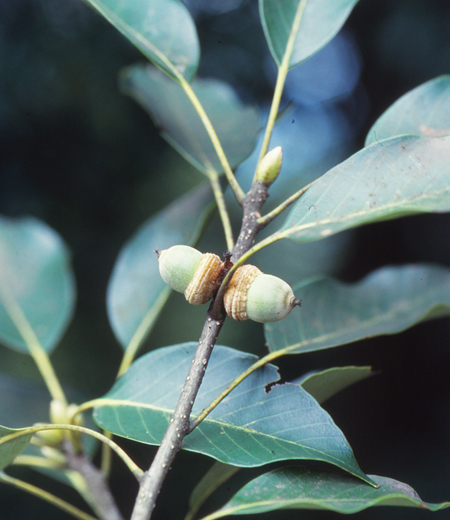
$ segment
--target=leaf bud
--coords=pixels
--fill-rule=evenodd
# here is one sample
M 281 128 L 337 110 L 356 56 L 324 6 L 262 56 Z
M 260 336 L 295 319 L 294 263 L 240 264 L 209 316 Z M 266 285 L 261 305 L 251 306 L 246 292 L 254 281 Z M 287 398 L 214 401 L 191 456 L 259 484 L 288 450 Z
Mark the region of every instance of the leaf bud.
M 256 176 L 256 180 L 257 180 L 269 186 L 276 180 L 281 169 L 282 163 L 283 154 L 281 146 L 279 146 L 274 148 L 266 154 L 260 162 L 257 169 Z

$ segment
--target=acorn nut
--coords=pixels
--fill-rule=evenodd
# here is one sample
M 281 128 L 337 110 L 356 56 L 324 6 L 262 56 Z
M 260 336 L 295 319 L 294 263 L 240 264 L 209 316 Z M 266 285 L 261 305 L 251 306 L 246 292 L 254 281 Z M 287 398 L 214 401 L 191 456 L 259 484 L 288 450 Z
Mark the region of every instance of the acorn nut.
M 166 283 L 173 289 L 184 294 L 188 302 L 194 305 L 199 305 L 205 303 L 211 299 L 220 282 L 220 275 L 222 271 L 222 262 L 219 256 L 212 253 L 207 253 L 203 254 L 199 251 L 189 246 L 181 245 L 177 245 L 161 251 L 157 251 L 159 263 L 159 268 L 161 276 Z
M 227 314 L 235 320 L 240 321 L 248 319 L 261 323 L 269 323 L 284 319 L 295 306 L 301 306 L 301 301 L 296 299 L 292 289 L 285 281 L 277 277 L 263 273 L 253 265 L 244 265 L 236 270 L 224 295 L 224 303 Z
M 262 323 L 267 323 L 281 320 L 289 314 L 293 307 L 301 305 L 301 301 L 296 299 L 291 287 L 280 278 L 262 273 L 257 267 L 250 265 L 245 265 L 238 268 L 232 277 L 224 295 L 224 304 L 227 314 L 232 318 L 238 321 L 249 319 Z M 173 289 L 184 294 L 189 303 L 196 305 L 204 303 L 211 299 L 222 281 L 224 274 L 224 264 L 217 255 L 210 253 L 203 254 L 192 247 L 181 245 L 177 245 L 157 253 L 158 255 L 160 273 L 165 282 Z

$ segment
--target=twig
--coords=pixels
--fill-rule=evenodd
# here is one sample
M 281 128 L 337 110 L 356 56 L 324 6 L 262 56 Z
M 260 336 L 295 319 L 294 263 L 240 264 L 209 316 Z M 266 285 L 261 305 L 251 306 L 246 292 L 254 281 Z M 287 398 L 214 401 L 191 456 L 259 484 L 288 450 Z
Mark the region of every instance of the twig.
M 86 483 L 90 493 L 94 499 L 92 503 L 95 504 L 96 514 L 103 520 L 124 520 L 115 502 L 111 492 L 103 476 L 102 472 L 95 467 L 87 456 L 83 453 L 76 453 L 70 441 L 64 441 L 64 452 L 66 456 L 67 464 L 69 468 L 76 471 L 81 474 Z
M 179 400 L 164 437 L 150 468 L 144 475 L 140 483 L 140 488 L 132 515 L 130 520 L 149 520 L 155 506 L 156 500 L 164 480 L 177 453 L 181 448 L 184 437 L 189 433 L 190 419 L 190 414 L 214 346 L 225 319 L 225 314 L 216 315 L 214 304 L 211 304 L 191 367 L 185 381 Z
M 226 317 L 222 299 L 224 289 L 223 284 L 210 306 L 197 349 L 175 410 L 161 444 L 149 469 L 141 479 L 139 492 L 132 515 L 130 520 L 150 520 L 161 487 L 173 461 L 177 453 L 181 448 L 184 437 L 190 433 L 190 415 L 215 343 Z M 268 189 L 266 185 L 256 181 L 243 200 L 243 218 L 242 225 L 238 239 L 232 253 L 232 257 L 235 262 L 251 247 L 260 228 L 258 221 L 261 215 L 260 211 L 268 195 Z

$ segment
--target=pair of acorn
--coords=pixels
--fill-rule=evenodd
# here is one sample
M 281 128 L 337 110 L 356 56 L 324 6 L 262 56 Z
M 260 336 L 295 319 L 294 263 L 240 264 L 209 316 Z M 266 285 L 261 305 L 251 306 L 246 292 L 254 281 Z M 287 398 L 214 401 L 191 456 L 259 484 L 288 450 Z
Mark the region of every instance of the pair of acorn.
M 257 267 L 250 265 L 244 265 L 235 270 L 224 295 L 224 304 L 227 314 L 232 318 L 238 321 L 249 319 L 261 323 L 274 322 L 285 318 L 296 305 L 301 306 L 301 301 L 296 299 L 292 289 L 286 282 L 277 277 L 262 273 Z M 173 289 L 184 294 L 188 302 L 195 305 L 203 304 L 211 299 L 222 281 L 223 263 L 218 255 L 211 253 L 202 253 L 196 249 L 186 245 L 177 245 L 161 251 L 157 251 L 158 256 L 160 273 L 164 281 Z

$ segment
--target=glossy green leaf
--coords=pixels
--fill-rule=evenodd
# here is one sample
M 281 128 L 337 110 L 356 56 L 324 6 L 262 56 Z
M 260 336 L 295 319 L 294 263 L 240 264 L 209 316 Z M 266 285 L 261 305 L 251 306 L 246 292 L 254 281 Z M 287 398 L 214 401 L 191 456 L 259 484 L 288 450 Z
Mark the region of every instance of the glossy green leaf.
M 218 462 L 215 462 L 194 488 L 189 500 L 189 510 L 184 520 L 190 520 L 194 518 L 201 507 L 204 503 L 222 484 L 228 480 L 238 472 L 240 468 Z
M 299 386 L 290 384 L 276 385 L 267 393 L 266 385 L 279 379 L 276 367 L 267 365 L 243 381 L 182 443 L 185 449 L 210 456 L 224 463 L 245 467 L 258 466 L 281 460 L 292 459 L 321 460 L 335 465 L 365 480 L 365 474 L 361 471 L 345 438 L 329 416 L 308 393 Z M 94 417 L 99 426 L 120 436 L 150 444 L 159 444 L 166 430 L 175 407 L 196 348 L 196 343 L 187 343 L 154 351 L 137 360 L 106 396 L 98 400 L 95 408 Z M 256 361 L 257 357 L 226 347 L 215 346 L 208 369 L 194 405 L 193 413 L 194 417 L 238 376 Z
M 271 351 L 284 349 L 290 353 L 300 353 L 318 350 L 345 344 L 377 335 L 398 333 L 427 318 L 450 315 L 450 270 L 430 264 L 417 264 L 394 267 L 386 267 L 375 271 L 357 283 L 347 284 L 328 278 L 319 279 L 295 288 L 296 295 L 302 298 L 303 304 L 299 312 L 292 312 L 286 319 L 276 323 L 265 325 L 266 338 Z
M 283 509 L 322 509 L 347 514 L 353 514 L 373 506 L 392 506 L 415 507 L 431 511 L 436 511 L 449 507 L 450 502 L 435 504 L 423 502 L 415 490 L 408 485 L 393 479 L 377 476 L 370 476 L 379 486 L 378 488 L 371 487 L 357 479 L 344 475 L 333 474 L 325 471 L 293 466 L 289 468 L 275 470 L 258 477 L 247 484 L 220 510 L 207 516 L 202 520 L 212 520 L 226 516 L 258 514 Z
M 33 218 L 12 219 L 3 217 L 0 220 L 0 342 L 9 347 L 22 353 L 28 353 L 27 339 L 34 335 L 48 353 L 52 351 L 60 340 L 68 325 L 73 313 L 76 296 L 75 283 L 70 264 L 70 255 L 60 236 L 45 224 Z
M 371 367 L 346 366 L 348 367 L 334 367 L 329 369 L 308 374 L 304 376 L 299 380 L 292 381 L 295 384 L 301 384 L 304 389 L 320 403 L 324 402 L 328 399 L 346 388 L 371 376 L 372 372 Z
M 145 222 L 124 246 L 117 259 L 108 285 L 107 296 L 107 304 L 108 316 L 115 335 L 125 349 L 133 339 L 142 341 L 151 329 L 170 294 L 170 290 L 160 276 L 155 249 L 164 249 L 176 244 L 194 244 L 198 238 L 205 220 L 212 208 L 212 195 L 209 185 L 202 185 L 174 202 L 165 209 Z
M 350 366 L 348 367 L 337 367 L 325 370 L 307 374 L 293 381 L 292 384 L 299 384 L 320 403 L 325 401 L 347 387 L 371 376 L 371 367 L 360 367 Z M 218 462 L 216 462 L 202 478 L 194 489 L 190 497 L 189 504 L 189 511 L 184 520 L 191 520 L 196 514 L 205 501 L 225 482 L 238 472 L 240 468 Z
M 301 242 L 318 240 L 347 229 L 373 222 L 390 219 L 421 212 L 445 212 L 450 210 L 450 138 L 422 138 L 411 136 L 406 136 L 386 140 L 363 149 L 319 178 L 299 200 L 292 209 L 282 228 L 282 236 Z
M 22 435 L 19 437 L 14 438 L 5 442 L 1 442 L 4 438 L 15 433 L 22 431 L 21 429 L 11 429 L 0 425 L 0 470 L 7 466 L 19 455 L 24 451 L 29 444 L 33 434 Z
M 122 75 L 121 87 L 123 92 L 135 99 L 150 115 L 166 140 L 185 158 L 205 175 L 212 168 L 218 172 L 222 172 L 222 167 L 208 134 L 196 110 L 180 85 L 171 81 L 155 67 L 136 65 L 126 69 Z M 247 157 L 254 149 L 259 128 L 259 112 L 252 106 L 247 106 L 242 103 L 229 85 L 216 79 L 195 79 L 191 86 L 208 116 L 217 134 L 231 167 L 235 167 Z
M 197 34 L 194 22 L 188 10 L 180 0 L 134 0 L 130 1 L 118 0 L 83 0 L 102 15 L 147 57 L 151 61 L 174 79 L 178 79 L 180 75 L 189 81 L 195 74 L 198 65 L 200 52 Z
M 337 33 L 347 19 L 358 0 L 259 0 L 260 13 L 262 24 L 268 45 L 273 58 L 279 67 L 286 53 L 288 42 L 291 36 L 295 38 L 292 52 L 289 62 L 289 68 L 293 67 L 309 57 L 326 45 Z M 303 9 L 299 26 L 296 22 L 296 18 Z
M 404 95 L 389 108 L 376 122 L 369 131 L 366 140 L 366 146 L 378 141 L 396 136 L 408 134 L 420 136 L 438 137 L 450 134 L 450 74 L 430 80 Z

